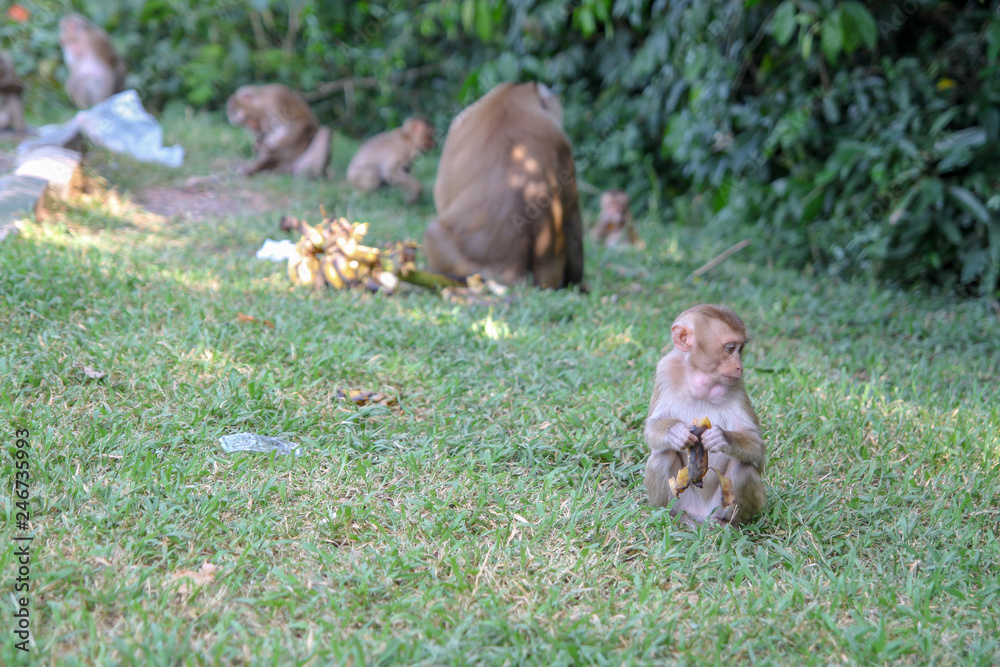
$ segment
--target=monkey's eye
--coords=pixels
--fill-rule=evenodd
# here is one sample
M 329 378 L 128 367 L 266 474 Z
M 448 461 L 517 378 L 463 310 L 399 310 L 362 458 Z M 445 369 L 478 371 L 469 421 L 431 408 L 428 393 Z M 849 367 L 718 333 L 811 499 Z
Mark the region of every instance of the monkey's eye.
M 729 343 L 731 344 L 727 344 L 724 348 L 725 352 L 730 355 L 732 354 L 737 350 L 738 346 L 734 343 Z

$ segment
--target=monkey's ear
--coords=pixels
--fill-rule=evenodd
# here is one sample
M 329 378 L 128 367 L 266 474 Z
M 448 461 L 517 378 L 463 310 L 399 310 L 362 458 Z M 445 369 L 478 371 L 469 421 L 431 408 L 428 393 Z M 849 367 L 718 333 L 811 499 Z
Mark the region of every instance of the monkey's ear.
M 672 336 L 672 340 L 675 347 L 682 352 L 686 352 L 690 351 L 693 341 L 693 332 L 690 327 L 684 324 L 674 324 L 671 328 Z
M 556 94 L 544 83 L 535 83 L 541 106 L 561 125 L 563 121 L 563 108 Z

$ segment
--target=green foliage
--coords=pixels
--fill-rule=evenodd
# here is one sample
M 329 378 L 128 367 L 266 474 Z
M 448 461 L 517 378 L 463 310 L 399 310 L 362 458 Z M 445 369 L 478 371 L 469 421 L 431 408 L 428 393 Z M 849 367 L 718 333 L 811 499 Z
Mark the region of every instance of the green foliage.
M 798 47 L 803 58 L 808 60 L 811 55 L 815 37 L 819 33 L 822 53 L 827 62 L 834 65 L 841 54 L 851 55 L 860 47 L 870 50 L 876 47 L 876 22 L 871 13 L 861 3 L 849 0 L 831 6 L 830 2 L 822 3 L 825 11 L 821 19 L 815 3 L 797 3 L 785 0 L 776 9 L 766 31 L 772 35 L 779 46 L 787 46 L 794 35 L 798 33 Z

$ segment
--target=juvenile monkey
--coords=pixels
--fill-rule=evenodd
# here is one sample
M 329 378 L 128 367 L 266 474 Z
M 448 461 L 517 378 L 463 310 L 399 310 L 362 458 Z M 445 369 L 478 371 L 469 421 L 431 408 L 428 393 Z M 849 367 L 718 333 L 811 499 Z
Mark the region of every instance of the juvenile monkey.
M 0 52 L 0 131 L 7 130 L 21 131 L 25 129 L 22 98 L 23 83 L 17 75 L 13 63 L 8 54 Z
M 621 190 L 607 190 L 601 194 L 600 201 L 601 211 L 597 222 L 591 231 L 592 239 L 608 248 L 613 247 L 621 243 L 626 243 L 641 248 L 645 247 L 634 228 L 629 195 Z
M 423 187 L 410 173 L 411 166 L 419 155 L 433 148 L 435 144 L 434 129 L 428 120 L 421 116 L 411 116 L 405 120 L 402 127 L 375 135 L 364 142 L 353 157 L 347 169 L 347 180 L 353 189 L 363 192 L 372 192 L 384 184 L 395 185 L 406 191 L 405 202 L 411 204 L 419 200 Z
M 72 102 L 80 109 L 87 109 L 124 89 L 125 65 L 114 48 L 107 33 L 80 14 L 69 14 L 59 21 L 59 39 L 69 72 L 65 87 Z
M 651 506 L 665 506 L 675 497 L 667 482 L 688 462 L 688 448 L 698 440 L 688 429 L 693 419 L 708 417 L 713 425 L 700 436 L 709 458 L 709 464 L 732 481 L 735 503 L 724 509 L 718 475 L 711 471 L 705 476 L 703 488 L 689 487 L 679 496 L 671 511 L 674 516 L 682 514 L 685 521 L 700 523 L 710 518 L 721 524 L 743 525 L 763 508 L 766 498 L 762 475 L 765 465 L 766 453 L 758 418 L 745 391 L 741 356 L 747 340 L 745 324 L 735 313 L 727 308 L 711 305 L 698 305 L 681 313 L 671 327 L 673 348 L 657 365 L 654 389 L 645 426 L 645 440 L 651 451 L 646 467 L 645 484 Z
M 314 114 L 304 100 L 281 83 L 257 86 L 249 85 L 238 88 L 227 101 L 227 117 L 232 125 L 245 127 L 254 135 L 256 159 L 241 169 L 241 173 L 248 175 L 267 170 L 309 177 L 318 177 L 324 174 L 329 163 L 331 131 L 327 128 L 321 128 Z

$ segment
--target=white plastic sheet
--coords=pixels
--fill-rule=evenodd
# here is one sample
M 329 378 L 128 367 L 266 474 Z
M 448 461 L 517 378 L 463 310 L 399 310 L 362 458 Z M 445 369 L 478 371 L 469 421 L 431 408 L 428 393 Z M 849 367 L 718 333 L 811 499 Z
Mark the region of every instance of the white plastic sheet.
M 162 129 L 156 119 L 145 111 L 136 91 L 131 89 L 112 96 L 87 110 L 78 112 L 74 120 L 85 135 L 95 143 L 115 152 L 129 154 L 142 161 L 157 162 L 173 167 L 178 167 L 183 163 L 184 149 L 179 145 L 164 147 Z

